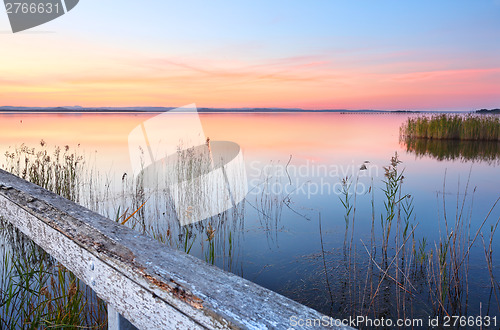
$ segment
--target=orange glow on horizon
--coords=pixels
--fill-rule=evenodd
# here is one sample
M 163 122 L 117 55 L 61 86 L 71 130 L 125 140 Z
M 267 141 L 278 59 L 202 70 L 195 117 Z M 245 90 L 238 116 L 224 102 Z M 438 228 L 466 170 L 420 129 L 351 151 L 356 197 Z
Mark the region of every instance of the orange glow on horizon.
M 210 58 L 151 57 L 145 54 L 129 52 L 122 56 L 115 50 L 93 46 L 90 51 L 80 52 L 70 47 L 65 58 L 54 57 L 53 53 L 62 49 L 44 50 L 40 54 L 38 63 L 33 63 L 28 56 L 18 56 L 19 53 L 30 52 L 32 47 L 17 43 L 17 47 L 25 50 L 15 52 L 8 49 L 1 55 L 4 63 L 12 63 L 3 69 L 0 81 L 0 106 L 42 106 L 51 107 L 77 105 L 88 107 L 111 106 L 181 106 L 195 102 L 200 107 L 264 107 L 322 109 L 470 109 L 500 102 L 500 67 L 477 69 L 436 69 L 441 63 L 394 62 L 391 66 L 364 64 L 344 60 L 337 63 L 334 55 L 293 57 L 277 59 L 239 61 L 217 60 Z

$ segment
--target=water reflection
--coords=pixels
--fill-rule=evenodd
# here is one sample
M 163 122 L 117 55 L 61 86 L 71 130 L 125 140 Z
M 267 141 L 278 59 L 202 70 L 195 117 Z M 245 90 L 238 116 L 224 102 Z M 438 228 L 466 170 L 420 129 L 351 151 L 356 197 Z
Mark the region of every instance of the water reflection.
M 475 141 L 453 140 L 419 139 L 407 139 L 402 141 L 407 151 L 421 157 L 428 156 L 441 161 L 445 160 L 450 161 L 458 160 L 463 161 L 473 161 L 493 163 L 498 163 L 500 160 L 500 141 Z
M 202 195 L 210 195 L 209 180 L 175 190 L 170 188 L 172 182 L 179 183 L 200 177 L 217 167 L 217 145 L 213 142 L 211 153 L 204 137 L 191 146 L 172 149 L 175 155 L 167 161 L 176 171 L 152 171 L 142 179 L 135 178 L 128 159 L 127 133 L 146 119 L 146 115 L 104 115 L 24 117 L 22 127 L 18 118 L 4 117 L 5 135 L 1 143 L 5 151 L 24 142 L 32 146 L 52 131 L 61 136 L 51 138 L 50 145 L 81 144 L 84 154 L 98 150 L 90 168 L 82 172 L 80 203 L 110 218 L 126 224 L 165 243 L 324 312 L 337 316 L 368 314 L 385 317 L 402 315 L 426 318 L 435 312 L 434 297 L 429 301 L 428 274 L 448 274 L 448 277 L 432 277 L 432 294 L 444 292 L 445 287 L 463 289 L 459 286 L 451 286 L 455 280 L 448 253 L 442 265 L 437 257 L 459 231 L 450 218 L 456 218 L 476 230 L 499 193 L 498 169 L 488 163 L 498 161 L 498 145 L 449 141 L 398 141 L 398 129 L 406 115 L 352 115 L 324 114 L 320 115 L 204 114 L 201 120 L 206 135 L 213 141 L 233 141 L 242 148 L 233 148 L 227 159 L 238 160 L 240 151 L 244 154 L 247 179 L 233 179 L 249 186 L 249 194 L 236 206 L 197 222 L 191 222 L 189 217 L 202 217 L 203 204 Z M 493 301 L 487 306 L 490 278 L 485 262 L 484 250 L 479 237 L 470 252 L 470 271 L 467 275 L 469 289 L 468 315 L 479 314 L 480 308 L 491 308 L 490 315 L 500 315 L 499 303 Z M 467 195 L 453 185 L 471 169 L 465 160 L 475 160 L 470 187 L 474 187 L 474 211 L 470 202 L 449 207 L 448 222 L 443 221 L 444 196 Z M 389 178 L 381 171 L 395 151 L 400 155 L 404 172 L 404 192 L 390 190 L 385 183 Z M 484 225 L 484 241 L 488 242 L 491 227 L 500 215 L 498 207 Z M 342 193 L 330 187 L 341 187 L 345 175 L 353 183 L 348 196 L 341 202 Z M 461 257 L 468 247 L 468 239 L 455 239 L 463 245 L 452 251 Z M 101 123 L 110 137 L 95 136 L 96 123 Z M 57 131 L 56 126 L 75 127 L 78 136 L 71 137 L 69 131 Z M 496 235 L 492 247 L 494 259 L 500 243 Z M 443 175 L 446 168 L 449 179 L 443 193 Z M 227 181 L 224 177 L 218 190 L 226 192 Z M 359 195 L 350 195 L 362 184 L 366 185 Z M 170 193 L 156 188 L 164 181 Z M 219 201 L 222 205 L 231 199 L 226 193 Z M 414 204 L 414 212 L 408 226 L 407 217 Z M 498 269 L 492 267 L 495 278 L 499 277 Z M 439 303 L 451 307 L 449 302 L 440 299 Z M 159 159 L 165 158 L 165 152 L 158 152 Z M 404 151 L 420 156 L 408 156 Z M 407 192 L 412 198 L 402 198 Z M 193 205 L 202 205 L 198 211 Z M 412 224 L 419 226 L 414 232 Z
M 179 148 L 176 153 L 150 165 L 141 172 L 140 181 L 147 193 L 151 192 L 160 191 L 171 196 L 177 216 L 182 226 L 211 217 L 234 207 L 245 198 L 247 191 L 247 182 L 243 157 L 240 147 L 234 143 L 226 141 L 213 141 L 199 146 L 186 149 Z

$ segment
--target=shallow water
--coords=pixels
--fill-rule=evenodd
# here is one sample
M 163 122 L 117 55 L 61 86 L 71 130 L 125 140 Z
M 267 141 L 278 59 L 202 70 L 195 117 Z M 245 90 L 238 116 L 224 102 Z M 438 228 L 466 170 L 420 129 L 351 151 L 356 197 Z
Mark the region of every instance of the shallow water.
M 427 251 L 438 247 L 440 237 L 446 236 L 445 215 L 450 227 L 460 213 L 472 238 L 500 193 L 499 159 L 495 154 L 498 146 L 488 147 L 487 157 L 470 155 L 476 150 L 467 145 L 467 157 L 462 157 L 455 144 L 450 158 L 434 150 L 449 150 L 449 146 L 433 146 L 430 151 L 407 146 L 399 141 L 399 127 L 407 119 L 408 114 L 254 114 L 200 114 L 204 134 L 212 141 L 232 141 L 241 147 L 249 192 L 244 201 L 226 212 L 185 226 L 180 225 L 171 198 L 146 188 L 143 199 L 147 201 L 136 230 L 149 226 L 151 234 L 164 239 L 167 243 L 223 268 L 326 313 L 337 316 L 353 315 L 360 311 L 359 297 L 347 292 L 365 285 L 370 250 L 377 259 L 381 254 L 379 243 L 370 246 L 373 219 L 375 242 L 381 242 L 380 216 L 384 214 L 383 193 L 384 167 L 389 165 L 391 157 L 397 152 L 404 172 L 402 196 L 409 193 L 413 198 L 414 212 L 411 218 L 416 242 L 427 238 Z M 102 203 L 98 211 L 112 218 L 121 210 L 133 207 L 133 198 L 124 193 L 134 185 L 123 183 L 124 173 L 128 179 L 134 177 L 129 153 L 129 133 L 147 119 L 153 118 L 156 114 L 0 114 L 2 129 L 0 148 L 3 153 L 23 144 L 36 147 L 42 138 L 49 146 L 69 145 L 85 157 L 87 166 L 98 172 L 102 186 L 107 185 L 110 189 L 93 197 Z M 468 315 L 479 315 L 479 311 L 500 316 L 499 308 L 491 291 L 491 283 L 480 235 L 471 250 L 468 279 Z M 354 225 L 350 221 L 349 230 L 354 229 L 351 252 L 346 253 L 343 246 L 351 244 L 351 231 L 345 243 L 345 210 L 339 199 L 342 177 L 351 177 L 357 192 L 349 201 L 355 205 Z M 390 286 L 369 312 L 376 315 L 396 315 L 397 307 L 391 302 L 384 303 L 383 295 L 393 295 Z M 415 295 L 412 316 L 431 316 L 433 312 L 424 292 Z M 500 237 L 497 233 L 493 240 L 493 274 L 500 279 L 500 272 L 497 253 L 500 247 Z M 500 216 L 500 206 L 491 213 L 482 230 L 487 245 L 490 229 Z M 396 245 L 395 237 L 391 236 L 389 254 L 394 253 Z M 83 192 L 81 204 L 91 204 Z M 351 268 L 347 268 L 346 259 L 353 260 Z M 173 115 L 171 121 L 186 115 Z M 416 276 L 414 286 L 421 280 Z M 375 204 L 372 209 L 372 190 Z

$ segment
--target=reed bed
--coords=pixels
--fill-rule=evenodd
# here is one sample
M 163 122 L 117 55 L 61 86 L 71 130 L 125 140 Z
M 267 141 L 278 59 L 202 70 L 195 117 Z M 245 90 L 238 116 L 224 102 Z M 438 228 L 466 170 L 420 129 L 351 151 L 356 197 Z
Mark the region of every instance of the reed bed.
M 319 229 L 320 253 L 302 257 L 308 259 L 308 271 L 302 280 L 288 283 L 283 292 L 292 298 L 318 309 L 324 313 L 342 319 L 355 315 L 372 318 L 409 319 L 443 317 L 453 315 L 463 316 L 480 315 L 500 316 L 500 286 L 494 264 L 495 256 L 493 245 L 500 218 L 494 218 L 500 206 L 499 196 L 482 219 L 471 216 L 475 190 L 467 184 L 463 191 L 458 191 L 454 201 L 450 205 L 446 192 L 446 176 L 443 185 L 443 191 L 436 196 L 440 206 L 436 215 L 436 240 L 420 230 L 418 214 L 414 207 L 414 196 L 404 189 L 405 174 L 397 153 L 385 169 L 385 174 L 382 184 L 382 200 L 376 201 L 374 181 L 366 197 L 371 197 L 371 234 L 353 240 L 354 224 L 362 219 L 357 219 L 356 210 L 359 206 L 359 200 L 365 200 L 362 195 L 356 200 L 354 193 L 358 180 L 355 176 L 342 179 L 338 199 L 345 213 L 337 215 L 338 224 L 346 222 L 343 248 L 327 249 L 324 243 L 332 240 L 322 227 L 325 221 L 319 213 Z M 486 275 L 480 289 L 474 274 L 479 266 Z M 478 305 L 477 288 L 491 293 L 481 296 L 482 307 Z M 472 260 L 471 253 L 475 251 L 474 257 L 481 253 L 484 249 L 483 265 L 479 260 Z
M 73 150 L 67 145 L 62 148 L 56 147 L 52 153 L 49 152 L 44 140 L 41 140 L 40 145 L 41 149 L 31 148 L 23 144 L 12 151 L 6 151 L 3 167 L 6 171 L 49 190 L 65 198 L 78 202 L 81 189 L 81 176 L 83 168 L 83 157 Z
M 214 205 L 207 205 L 207 200 L 214 195 L 214 180 L 207 176 L 203 178 L 202 174 L 207 173 L 211 170 L 212 158 L 208 148 L 191 148 L 185 149 L 179 146 L 177 154 L 166 161 L 159 167 L 146 169 L 140 175 L 135 178 L 124 175 L 122 179 L 121 192 L 116 200 L 117 204 L 109 203 L 114 208 L 119 210 L 107 212 L 113 215 L 117 221 L 174 248 L 196 256 L 225 270 L 237 272 L 236 264 L 239 257 L 238 247 L 234 243 L 239 241 L 243 232 L 245 201 L 230 209 L 205 219 L 200 219 L 200 205 L 205 205 L 208 209 Z M 184 190 L 170 189 L 175 184 L 181 183 L 190 179 L 195 179 L 195 183 Z M 176 210 L 174 201 L 175 197 L 177 201 L 177 207 L 185 207 L 181 210 Z M 185 219 L 198 219 L 191 222 Z M 184 221 L 179 220 L 183 217 Z
M 413 139 L 436 139 L 441 140 L 445 139 L 456 140 L 483 141 L 500 141 L 500 118 L 497 116 L 461 115 L 450 115 L 443 114 L 430 117 L 428 116 L 410 117 L 405 124 L 400 127 L 400 135 L 404 140 Z
M 107 328 L 107 315 L 106 304 L 88 287 L 69 271 L 17 230 L 4 220 L 0 218 L 1 234 L 1 240 L 7 242 L 1 250 L 2 258 L 2 272 L 0 278 L 0 328 L 5 329 L 73 328 L 102 329 Z
M 418 219 L 413 205 L 414 199 L 404 187 L 405 174 L 397 154 L 390 159 L 382 184 L 382 210 L 376 212 L 374 180 L 369 191 L 371 197 L 371 237 L 355 241 L 356 206 L 362 198 L 351 194 L 358 184 L 358 177 L 345 177 L 341 183 L 340 201 L 345 212 L 341 215 L 344 243 L 339 256 L 324 247 L 330 233 L 322 231 L 320 213 L 318 218 L 320 234 L 319 238 L 321 251 L 315 260 L 319 261 L 317 272 L 307 271 L 311 278 L 300 278 L 305 288 L 301 293 L 297 285 L 288 295 L 303 303 L 316 307 L 316 302 L 309 299 L 328 299 L 318 304 L 331 307 L 322 311 L 336 317 L 359 315 L 392 318 L 453 315 L 468 315 L 470 265 L 469 261 L 471 249 L 482 242 L 486 262 L 484 270 L 490 274 L 489 284 L 494 298 L 491 313 L 499 306 L 500 288 L 495 277 L 493 239 L 500 220 L 494 221 L 487 236 L 481 231 L 489 225 L 489 213 L 475 233 L 470 231 L 472 218 L 465 206 L 472 197 L 467 186 L 461 201 L 457 200 L 455 217 L 451 217 L 443 190 L 441 215 L 436 216 L 445 228 L 437 242 L 431 241 L 424 236 L 417 239 Z M 223 269 L 243 275 L 241 243 L 244 239 L 245 225 L 245 204 L 253 208 L 270 247 L 278 245 L 278 232 L 282 230 L 284 209 L 303 216 L 292 208 L 292 196 L 273 192 L 272 185 L 287 184 L 278 177 L 269 176 L 263 178 L 254 202 L 246 200 L 233 209 L 201 221 L 181 226 L 166 191 L 150 185 L 141 176 L 132 179 L 124 173 L 119 190 L 112 187 L 109 179 L 100 177 L 93 171 L 85 178 L 83 158 L 66 148 L 60 149 L 58 158 L 48 152 L 33 150 L 23 146 L 21 150 L 8 153 L 6 167 L 15 173 L 80 201 L 84 205 L 175 248 L 194 255 Z M 4 253 L 5 273 L 1 278 L 0 288 L 13 302 L 8 306 L 18 306 L 1 316 L 5 321 L 0 327 L 26 327 L 32 324 L 50 326 L 74 324 L 97 328 L 105 326 L 105 304 L 97 299 L 87 288 L 42 251 L 35 250 L 33 256 L 25 260 L 20 253 L 15 258 L 9 250 Z M 195 157 L 188 152 L 179 156 L 175 165 L 183 176 L 195 175 L 206 167 L 204 157 Z M 62 175 L 77 192 L 65 191 L 55 183 L 57 160 L 62 163 Z M 32 251 L 25 241 L 10 239 L 15 245 L 18 251 Z M 200 186 L 199 195 L 211 193 L 210 186 Z M 24 304 L 17 297 L 26 297 L 30 303 Z M 311 291 L 308 283 L 315 283 L 316 287 Z M 30 275 L 27 282 L 22 274 Z M 61 298 L 59 306 L 53 301 Z
M 1 254 L 3 263 L 0 278 L 0 328 L 13 329 L 24 328 L 28 329 L 47 328 L 74 328 L 103 329 L 107 327 L 107 316 L 106 303 L 98 298 L 94 292 L 73 274 L 6 221 L 0 218 L 0 238 Z M 9 172 L 73 201 L 79 201 L 82 188 L 82 180 L 84 164 L 84 157 L 78 154 L 78 150 L 70 150 L 69 146 L 54 148 L 51 153 L 42 139 L 39 149 L 23 145 L 5 153 L 5 162 L 2 167 Z
M 381 215 L 381 242 L 377 243 L 373 238 L 370 245 L 362 244 L 369 258 L 368 267 L 375 270 L 374 274 L 367 276 L 363 290 L 358 290 L 358 295 L 350 303 L 353 312 L 380 317 L 384 313 L 392 313 L 394 317 L 414 317 L 423 310 L 430 316 L 469 315 L 469 300 L 473 292 L 469 288 L 471 250 L 478 247 L 479 239 L 483 237 L 483 229 L 491 226 L 486 241 L 482 238 L 486 263 L 484 267 L 485 271 L 489 270 L 491 292 L 494 298 L 487 310 L 494 315 L 500 314 L 500 284 L 494 275 L 491 261 L 493 252 L 492 247 L 493 237 L 500 221 L 490 217 L 500 202 L 499 196 L 485 216 L 473 230 L 472 210 L 475 188 L 471 193 L 469 185 L 470 175 L 463 192 L 458 191 L 455 205 L 449 206 L 446 196 L 446 174 L 443 185 L 443 193 L 437 195 L 442 204 L 442 209 L 438 211 L 438 227 L 443 227 L 438 240 L 429 244 L 425 234 L 418 241 L 415 236 L 418 232 L 418 220 L 414 211 L 412 196 L 404 192 L 404 175 L 400 168 L 400 162 L 396 154 L 391 160 L 391 164 L 385 168 L 384 206 L 385 210 Z M 385 310 L 387 298 L 395 297 L 397 303 L 392 311 Z M 359 287 L 359 283 L 350 282 L 348 286 Z M 388 238 L 394 242 L 389 252 Z M 381 247 L 381 255 L 377 257 L 376 250 Z

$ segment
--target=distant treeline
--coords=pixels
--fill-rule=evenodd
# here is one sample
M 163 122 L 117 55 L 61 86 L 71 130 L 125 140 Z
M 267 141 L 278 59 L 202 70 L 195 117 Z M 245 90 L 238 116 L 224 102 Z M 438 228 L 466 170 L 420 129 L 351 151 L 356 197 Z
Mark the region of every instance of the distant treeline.
M 477 110 L 476 113 L 485 114 L 500 114 L 500 109 L 498 108 L 494 109 L 490 109 L 492 110 L 485 109 Z

